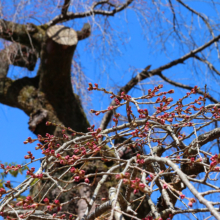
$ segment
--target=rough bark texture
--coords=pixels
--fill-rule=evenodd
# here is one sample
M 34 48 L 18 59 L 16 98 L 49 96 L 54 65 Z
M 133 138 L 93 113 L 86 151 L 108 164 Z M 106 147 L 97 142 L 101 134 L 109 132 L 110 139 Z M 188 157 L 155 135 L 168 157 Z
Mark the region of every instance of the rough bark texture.
M 29 129 L 36 134 L 45 135 L 46 132 L 56 135 L 60 128 L 46 127 L 45 123 L 47 120 L 57 124 L 60 124 L 78 131 L 86 132 L 89 125 L 79 99 L 74 93 L 71 84 L 71 61 L 77 45 L 68 46 L 59 44 L 48 37 L 46 33 L 48 26 L 36 26 L 32 24 L 22 25 L 10 22 L 4 20 L 0 20 L 0 38 L 14 42 L 19 42 L 10 45 L 0 52 L 1 65 L 0 68 L 0 102 L 10 106 L 19 108 L 25 112 L 30 117 L 29 124 Z M 9 64 L 11 64 L 33 70 L 36 63 L 37 57 L 40 58 L 40 64 L 37 76 L 33 78 L 25 77 L 14 81 L 6 77 Z M 82 39 L 82 31 L 78 32 Z

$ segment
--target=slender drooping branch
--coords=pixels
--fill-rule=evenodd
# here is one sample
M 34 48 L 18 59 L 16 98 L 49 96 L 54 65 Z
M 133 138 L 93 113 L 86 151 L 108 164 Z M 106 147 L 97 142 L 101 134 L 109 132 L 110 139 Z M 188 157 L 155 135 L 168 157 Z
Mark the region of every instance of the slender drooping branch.
M 183 56 L 168 63 L 156 69 L 150 71 L 150 74 L 156 75 L 164 70 L 165 70 L 177 65 L 177 64 L 181 64 L 188 59 L 194 57 L 194 55 L 202 51 L 207 48 L 215 42 L 216 42 L 220 39 L 220 35 L 217 36 L 208 42 L 201 46 L 196 49 L 193 50 Z
M 103 1 L 97 2 L 96 2 L 91 6 L 91 10 L 84 12 L 80 12 L 76 13 L 68 12 L 66 14 L 62 14 L 57 16 L 46 24 L 50 26 L 51 26 L 61 22 L 63 22 L 78 18 L 82 18 L 97 15 L 110 16 L 114 16 L 115 14 L 120 12 L 129 6 L 133 1 L 134 0 L 127 0 L 124 4 L 118 5 L 114 5 L 110 3 L 106 0 Z M 106 10 L 96 9 L 95 10 L 96 6 L 101 5 L 105 5 L 113 7 L 115 9 L 110 10 Z
M 187 9 L 194 14 L 201 18 L 207 27 L 208 27 L 209 31 L 211 34 L 214 40 L 215 36 L 215 35 L 211 26 L 209 22 L 208 16 L 207 18 L 203 15 L 187 5 L 182 1 L 181 0 L 177 0 L 177 2 L 178 2 Z M 215 42 L 215 46 L 217 50 L 218 54 L 218 58 L 220 58 L 220 55 L 218 46 L 217 42 Z
M 196 55 L 194 57 L 198 60 L 206 64 L 207 64 L 207 65 L 210 69 L 211 70 L 212 70 L 220 76 L 220 72 L 214 67 L 212 63 L 211 63 L 207 60 L 200 57 Z
M 183 83 L 176 82 L 166 77 L 161 73 L 156 74 L 159 76 L 165 81 L 172 85 L 182 88 L 189 90 L 191 90 L 194 88 L 192 87 L 187 85 L 181 84 Z M 218 102 L 216 99 L 209 95 L 209 96 L 206 97 L 211 101 L 215 103 L 219 103 Z M 200 90 L 200 89 L 196 92 L 198 92 L 198 94 L 200 94 L 204 96 L 206 93 Z

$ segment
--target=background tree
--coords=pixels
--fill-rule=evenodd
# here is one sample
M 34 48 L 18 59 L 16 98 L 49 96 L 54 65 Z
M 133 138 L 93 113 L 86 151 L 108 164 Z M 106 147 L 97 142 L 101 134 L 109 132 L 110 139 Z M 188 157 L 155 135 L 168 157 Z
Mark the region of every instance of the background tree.
M 63 126 L 71 128 L 77 132 L 86 132 L 89 124 L 79 98 L 73 91 L 71 77 L 71 68 L 72 58 L 78 41 L 85 39 L 92 33 L 90 40 L 96 45 L 92 48 L 98 48 L 100 31 L 102 40 L 104 39 L 103 47 L 114 54 L 114 43 L 120 34 L 111 29 L 111 22 L 127 9 L 133 9 L 139 16 L 140 22 L 147 34 L 149 41 L 149 46 L 152 45 L 153 50 L 162 49 L 169 55 L 174 50 L 168 43 L 174 44 L 175 52 L 171 56 L 171 61 L 161 65 L 156 62 L 156 68 L 150 68 L 149 63 L 140 71 L 121 87 L 118 94 L 122 92 L 126 94 L 137 85 L 141 85 L 142 89 L 145 93 L 145 88 L 140 84 L 142 80 L 153 78 L 155 83 L 161 78 L 170 84 L 190 90 L 195 86 L 178 82 L 168 75 L 178 70 L 179 66 L 185 63 L 187 67 L 184 73 L 188 74 L 199 73 L 193 79 L 199 79 L 201 88 L 197 92 L 204 95 L 204 86 L 206 82 L 209 93 L 208 99 L 214 103 L 218 103 L 217 92 L 213 91 L 218 85 L 218 80 L 212 81 L 218 77 L 219 73 L 215 64 L 218 60 L 218 25 L 219 21 L 218 14 L 212 13 L 218 10 L 218 3 L 211 1 L 203 6 L 194 4 L 188 5 L 181 1 L 154 1 L 150 2 L 138 1 L 102 1 L 98 2 L 82 1 L 77 2 L 65 1 L 55 6 L 53 2 L 42 2 L 38 1 L 31 5 L 29 1 L 21 4 L 15 5 L 13 18 L 9 20 L 10 14 L 7 7 L 12 4 L 2 2 L 2 16 L 7 18 L 1 21 L 1 39 L 13 42 L 10 44 L 4 43 L 5 47 L 1 52 L 1 81 L 0 102 L 4 104 L 22 109 L 30 118 L 28 128 L 36 134 L 46 135 L 45 133 L 60 135 Z M 23 77 L 15 80 L 7 77 L 8 69 L 10 64 L 33 70 L 39 57 L 40 61 L 37 73 L 34 77 Z M 100 124 L 102 130 L 107 128 L 114 111 L 108 111 L 104 116 Z M 77 31 L 61 26 L 56 26 L 59 22 L 74 28 L 81 25 L 82 29 Z M 78 22 L 79 18 L 88 20 L 90 24 L 83 26 L 82 22 Z M 45 126 L 47 120 L 62 126 Z M 203 77 L 204 72 L 207 76 L 206 71 L 210 71 L 213 76 Z M 105 54 L 103 58 L 108 60 L 111 54 Z M 41 25 L 32 19 L 40 19 Z M 32 13 L 27 13 L 25 17 L 20 15 L 28 11 Z M 115 106 L 115 100 L 110 104 Z M 36 7 L 40 5 L 40 10 Z M 30 10 L 34 8 L 34 13 Z M 203 67 L 207 66 L 208 70 Z

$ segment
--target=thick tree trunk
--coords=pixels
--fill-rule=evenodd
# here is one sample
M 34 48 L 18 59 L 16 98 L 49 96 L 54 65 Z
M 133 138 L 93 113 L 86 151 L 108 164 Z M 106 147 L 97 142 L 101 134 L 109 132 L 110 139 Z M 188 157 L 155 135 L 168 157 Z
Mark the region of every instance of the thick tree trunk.
M 48 29 L 48 26 L 36 26 L 32 24 L 24 25 L 8 22 L 4 20 L 0 20 L 0 37 L 10 41 L 17 42 L 16 47 L 16 52 L 10 48 L 15 47 L 14 44 L 1 51 L 0 56 L 1 61 L 0 65 L 0 102 L 4 104 L 22 109 L 26 114 L 30 116 L 29 125 L 29 129 L 36 134 L 44 135 L 47 133 L 57 135 L 61 128 L 57 127 L 45 126 L 46 120 L 51 122 L 69 127 L 77 131 L 86 132 L 89 124 L 78 97 L 74 94 L 71 83 L 71 62 L 78 42 L 78 38 L 83 39 L 88 36 L 88 26 L 86 33 L 84 29 L 78 33 L 71 29 L 60 26 L 56 26 L 54 33 L 54 27 Z M 14 81 L 6 77 L 9 64 L 25 67 L 32 71 L 36 63 L 37 57 L 40 58 L 40 66 L 36 77 L 32 78 L 25 77 Z M 51 35 L 51 29 L 54 36 Z M 73 33 L 76 35 L 67 35 Z M 59 40 L 56 39 L 58 35 Z

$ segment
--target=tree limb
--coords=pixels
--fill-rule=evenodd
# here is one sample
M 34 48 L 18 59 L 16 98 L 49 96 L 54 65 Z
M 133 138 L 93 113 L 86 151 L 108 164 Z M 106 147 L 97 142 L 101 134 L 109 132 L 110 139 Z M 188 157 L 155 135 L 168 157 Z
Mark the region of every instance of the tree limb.
M 32 107 L 28 102 L 27 103 L 25 98 L 26 97 L 21 97 L 22 95 L 21 93 L 25 94 L 25 88 L 29 89 L 29 94 L 27 90 L 26 92 L 26 96 L 28 95 L 30 96 L 26 98 L 30 100 L 32 99 L 31 95 L 33 95 L 36 90 L 38 86 L 38 82 L 39 78 L 38 77 L 32 78 L 26 77 L 22 78 L 14 81 L 9 78 L 4 78 L 0 79 L 0 81 L 4 85 L 1 91 L 0 96 L 0 103 L 5 104 L 12 107 L 16 107 L 22 110 L 27 114 L 28 114 L 32 111 Z
M 208 28 L 210 33 L 211 33 L 211 34 L 214 40 L 215 36 L 215 35 L 211 26 L 209 23 L 208 18 L 204 18 L 206 17 L 204 16 L 200 13 L 199 13 L 190 7 L 180 0 L 177 0 L 177 2 L 178 2 L 183 6 L 188 9 L 188 10 L 194 14 L 195 14 L 201 18 Z M 219 47 L 218 49 L 218 45 L 215 41 L 215 46 L 217 50 L 218 56 L 218 58 L 220 58 Z
M 215 42 L 216 42 L 220 39 L 220 35 L 217 36 L 205 44 L 201 46 L 196 49 L 193 50 L 181 57 L 166 64 L 158 68 L 151 71 L 149 72 L 154 75 L 155 75 L 163 71 L 164 70 L 168 69 L 178 64 L 182 63 L 186 60 L 192 57 L 194 57 L 194 55 L 200 52 L 205 49 L 211 45 Z
M 4 49 L 0 51 L 0 78 L 5 77 L 6 77 L 9 67 L 10 63 L 11 64 L 15 66 L 26 67 L 28 70 L 33 71 L 35 67 L 37 59 L 37 55 L 36 52 L 28 47 L 21 45 L 17 43 L 12 43 Z
M 213 63 L 211 63 L 207 60 L 200 57 L 196 55 L 194 55 L 195 58 L 204 63 L 207 64 L 208 67 L 212 70 L 219 75 L 220 75 L 220 72 L 211 64 Z
M 29 219 L 38 220 L 59 220 L 59 218 L 56 218 L 51 215 L 47 214 L 46 215 L 43 211 L 37 210 L 29 210 L 29 212 L 35 211 L 34 212 L 33 214 L 29 215 Z M 4 215 L 12 217 L 17 217 L 16 213 L 14 211 L 4 210 Z M 27 210 L 14 210 L 16 211 L 18 215 L 22 215 L 27 213 Z
M 42 40 L 45 36 L 45 31 L 39 26 L 29 23 L 27 25 L 23 25 L 16 23 L 0 19 L 0 38 L 13 42 L 16 42 L 29 47 L 29 48 L 36 49 L 39 51 L 40 51 L 41 43 Z
M 82 18 L 87 17 L 94 15 L 112 16 L 113 16 L 117 13 L 123 10 L 129 6 L 133 1 L 134 0 L 127 0 L 124 4 L 116 6 L 114 6 L 114 9 L 109 11 L 107 10 L 98 10 L 94 8 L 98 5 L 96 4 L 100 4 L 100 2 L 95 2 L 91 8 L 91 10 L 85 12 L 77 13 L 68 12 L 64 15 L 62 14 L 57 16 L 46 24 L 50 26 L 51 26 L 61 22 L 63 22 L 74 19 L 78 18 Z M 108 1 L 101 1 L 102 4 L 109 4 Z
M 165 77 L 161 72 L 157 74 L 159 76 L 165 81 L 172 85 L 182 88 L 190 90 L 194 89 L 193 88 L 193 87 L 186 85 L 185 85 L 181 83 L 179 83 L 169 79 L 170 78 Z M 216 99 L 209 95 L 209 96 L 206 97 L 211 101 L 215 103 L 219 103 L 218 102 Z M 202 94 L 200 95 L 205 95 L 205 92 L 204 92 L 199 89 L 198 89 L 197 93 Z
M 206 144 L 207 143 L 216 139 L 220 137 L 220 128 L 216 128 L 212 130 L 204 133 L 198 136 L 198 138 L 194 139 L 190 144 L 191 148 L 190 151 L 191 149 L 190 153 L 193 154 L 196 152 L 197 152 L 197 143 L 199 147 L 199 148 Z
M 66 15 L 67 12 L 70 5 L 71 0 L 65 0 L 62 8 L 61 13 L 62 15 Z
M 94 211 L 88 215 L 85 219 L 86 220 L 92 220 L 100 216 L 104 213 L 110 209 L 111 209 L 112 205 L 111 206 L 111 201 L 108 201 L 104 203 L 96 208 L 95 211 Z

